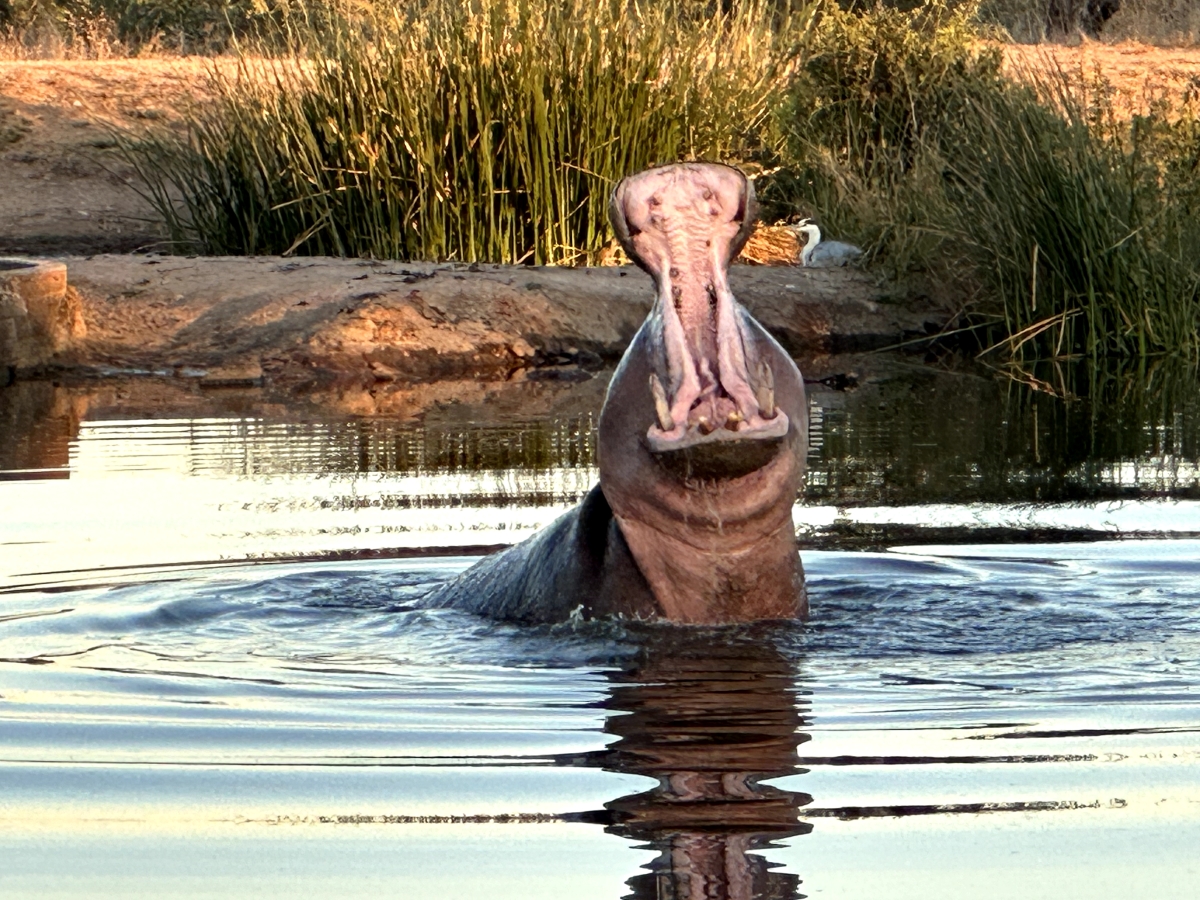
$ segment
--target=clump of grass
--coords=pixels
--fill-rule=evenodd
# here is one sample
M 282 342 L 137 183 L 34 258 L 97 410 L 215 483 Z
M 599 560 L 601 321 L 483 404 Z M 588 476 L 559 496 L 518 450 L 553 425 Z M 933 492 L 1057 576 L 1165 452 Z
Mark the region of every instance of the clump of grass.
M 1005 78 L 998 51 L 980 39 L 971 9 L 931 2 L 914 11 L 876 10 L 863 15 L 825 8 L 790 96 L 787 128 L 791 175 L 777 178 L 767 194 L 778 209 L 816 213 L 835 235 L 856 240 L 898 276 L 915 269 L 940 273 L 982 296 L 972 315 L 984 345 L 1019 356 L 1200 354 L 1200 191 L 1197 187 L 1200 131 L 1194 112 L 1160 109 L 1123 121 L 1105 108 L 1104 95 L 1063 72 Z
M 770 117 L 784 89 L 798 26 L 771 0 L 744 0 L 726 14 L 687 0 L 632 5 L 621 0 L 427 0 L 377 9 L 371 18 L 337 18 L 328 30 L 292 33 L 305 48 L 302 58 L 270 63 L 244 59 L 234 78 L 214 72 L 215 102 L 192 114 L 186 140 L 162 134 L 126 147 L 175 243 L 211 253 L 281 253 L 568 264 L 594 261 L 606 242 L 605 208 L 610 187 L 621 176 L 656 163 L 699 157 L 747 161 L 770 151 Z
M 1159 113 L 1125 122 L 1096 114 L 1078 85 L 1061 73 L 1035 85 L 1009 89 L 978 110 L 961 151 L 947 167 L 947 188 L 954 214 L 951 227 L 975 260 L 983 280 L 1003 301 L 1003 346 L 1012 354 L 1027 346 L 1033 355 L 1141 356 L 1171 352 L 1200 357 L 1200 236 L 1194 162 L 1200 149 L 1191 119 L 1171 123 Z

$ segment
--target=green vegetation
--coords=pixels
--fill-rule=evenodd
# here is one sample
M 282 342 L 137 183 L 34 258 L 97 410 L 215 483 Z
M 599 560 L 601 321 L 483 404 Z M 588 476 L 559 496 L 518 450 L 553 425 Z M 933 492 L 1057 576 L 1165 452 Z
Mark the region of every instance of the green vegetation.
M 1062 72 L 1032 74 L 1016 81 L 1003 75 L 999 51 L 979 41 L 970 10 L 929 3 L 911 14 L 879 9 L 869 15 L 825 14 L 814 30 L 783 116 L 787 165 L 767 194 L 779 210 L 790 206 L 817 214 L 836 233 L 854 238 L 898 277 L 911 270 L 937 271 L 992 301 L 976 305 L 974 319 L 984 342 L 1023 356 L 1183 354 L 1200 358 L 1200 122 L 1195 109 L 1158 105 L 1147 115 L 1121 120 L 1109 107 L 1102 87 Z
M 716 158 L 747 163 L 772 150 L 764 142 L 786 81 L 796 27 L 769 2 L 746 0 L 732 14 L 705 13 L 699 3 L 665 1 L 634 8 L 619 0 L 424 0 L 368 17 L 338 19 L 328 31 L 293 34 L 307 48 L 300 60 L 244 61 L 234 77 L 213 74 L 218 102 L 192 116 L 186 141 L 166 132 L 127 147 L 176 243 L 212 253 L 293 253 L 571 264 L 593 260 L 608 240 L 605 209 L 610 188 L 623 174 L 682 157 Z
M 9 0 L 11 22 L 34 9 L 104 16 L 129 45 L 190 47 L 233 48 L 238 65 L 213 67 L 214 102 L 189 113 L 186 134 L 165 130 L 121 142 L 178 249 L 211 253 L 284 253 L 565 264 L 595 262 L 609 240 L 605 212 L 609 189 L 620 176 L 653 164 L 694 157 L 727 160 L 756 176 L 768 219 L 803 214 L 817 216 L 829 234 L 863 245 L 869 262 L 899 280 L 916 275 L 977 298 L 964 321 L 982 348 L 1019 358 L 1200 355 L 1200 114 L 1194 101 L 1128 118 L 1113 113 L 1104 86 L 1074 72 L 1005 73 L 993 23 L 1013 34 L 1043 27 L 1047 0 L 930 0 L 876 4 L 853 0 L 641 0 L 401 0 L 305 7 L 300 0 L 122 0 Z M 1127 0 L 1140 15 L 1176 0 Z M 1190 28 L 1180 12 L 1171 28 Z

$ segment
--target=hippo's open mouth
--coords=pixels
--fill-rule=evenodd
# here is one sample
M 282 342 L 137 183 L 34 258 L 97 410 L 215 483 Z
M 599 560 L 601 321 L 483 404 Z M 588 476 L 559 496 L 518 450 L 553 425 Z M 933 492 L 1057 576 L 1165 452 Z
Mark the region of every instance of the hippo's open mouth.
M 755 346 L 746 331 L 748 316 L 731 293 L 727 279 L 728 265 L 748 238 L 753 219 L 754 195 L 749 182 L 735 169 L 683 164 L 651 170 L 623 181 L 613 194 L 611 215 L 619 239 L 632 259 L 653 277 L 659 291 L 650 322 L 655 343 L 663 348 L 647 386 L 653 395 L 656 420 L 645 433 L 649 448 L 657 453 L 669 453 L 721 442 L 779 440 L 789 431 L 789 417 L 775 405 L 773 376 L 768 362 L 752 358 L 747 348 Z

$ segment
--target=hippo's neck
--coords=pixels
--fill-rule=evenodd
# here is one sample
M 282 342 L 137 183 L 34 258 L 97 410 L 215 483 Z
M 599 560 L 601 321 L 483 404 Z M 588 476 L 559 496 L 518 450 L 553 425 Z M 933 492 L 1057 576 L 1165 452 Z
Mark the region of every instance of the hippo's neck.
M 617 517 L 617 522 L 633 556 L 667 619 L 681 623 L 716 624 L 765 619 L 803 618 L 807 612 L 803 572 L 790 516 L 772 531 L 749 541 L 658 530 L 642 521 Z

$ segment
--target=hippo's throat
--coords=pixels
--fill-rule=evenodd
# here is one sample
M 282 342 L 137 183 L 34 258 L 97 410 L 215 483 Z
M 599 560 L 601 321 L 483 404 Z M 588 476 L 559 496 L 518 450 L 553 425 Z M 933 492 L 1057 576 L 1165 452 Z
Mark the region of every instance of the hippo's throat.
M 648 423 L 647 442 L 653 452 L 667 453 L 716 442 L 781 439 L 788 431 L 788 417 L 775 406 L 773 375 L 767 362 L 750 358 L 747 348 L 754 346 L 746 330 L 747 315 L 737 302 L 728 285 L 727 268 L 748 231 L 746 182 L 738 173 L 677 167 L 653 172 L 629 181 L 614 199 L 614 214 L 622 217 L 624 243 L 634 259 L 654 277 L 658 290 L 651 321 L 658 352 L 648 387 L 654 397 L 655 422 Z
M 775 404 L 772 372 L 764 361 L 752 372 L 746 348 L 750 344 L 743 331 L 743 313 L 728 287 L 724 270 L 710 259 L 678 261 L 674 257 L 660 280 L 656 313 L 661 319 L 663 377 L 652 375 L 650 387 L 655 399 L 656 421 L 646 430 L 649 449 L 662 454 L 719 442 L 780 439 L 788 432 L 788 418 Z

